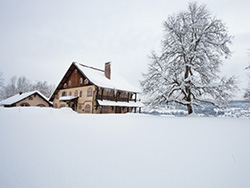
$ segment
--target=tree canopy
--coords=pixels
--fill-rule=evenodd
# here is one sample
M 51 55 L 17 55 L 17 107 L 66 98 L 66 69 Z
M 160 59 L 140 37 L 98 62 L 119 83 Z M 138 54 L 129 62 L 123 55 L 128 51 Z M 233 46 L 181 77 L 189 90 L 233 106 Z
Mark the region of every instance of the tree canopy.
M 147 73 L 143 74 L 144 79 L 141 83 L 144 94 L 152 105 L 157 105 L 163 102 L 167 103 L 174 102 L 186 106 L 189 114 L 193 112 L 193 105 L 201 106 L 201 102 L 210 103 L 219 106 L 224 104 L 232 96 L 232 92 L 235 88 L 235 77 L 225 78 L 220 78 L 219 73 L 219 69 L 222 62 L 222 57 L 228 58 L 232 54 L 228 46 L 231 42 L 232 36 L 229 35 L 226 27 L 221 20 L 214 18 L 204 5 L 199 5 L 196 3 L 189 3 L 188 9 L 177 14 L 171 15 L 164 23 L 164 30 L 165 34 L 162 43 L 162 52 L 158 56 L 156 52 L 152 52 Z

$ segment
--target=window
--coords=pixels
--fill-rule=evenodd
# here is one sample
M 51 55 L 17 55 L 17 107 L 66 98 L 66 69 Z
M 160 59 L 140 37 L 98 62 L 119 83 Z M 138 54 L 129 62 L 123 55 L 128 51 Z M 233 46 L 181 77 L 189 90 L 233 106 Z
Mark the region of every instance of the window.
M 62 96 L 67 96 L 67 95 L 66 91 L 63 91 L 62 94 Z
M 104 113 L 108 113 L 108 106 L 103 106 L 102 111 Z
M 66 82 L 63 86 L 63 88 L 66 88 L 67 86 Z
M 71 86 L 71 81 L 69 81 L 68 85 Z
M 82 109 L 82 105 L 80 103 L 78 107 L 79 109 L 80 111 Z
M 32 100 L 33 100 L 33 97 L 31 96 L 27 99 Z
M 84 85 L 87 85 L 89 83 L 88 79 L 85 79 L 84 81 Z
M 65 107 L 65 104 L 60 104 L 60 108 Z
M 70 90 L 69 95 L 70 96 L 72 96 L 72 92 Z
M 107 94 L 109 97 L 113 97 L 113 91 L 111 90 L 109 90 L 108 89 Z
M 87 93 L 87 97 L 91 97 L 92 96 L 92 92 L 93 92 L 92 88 L 88 88 Z
M 78 95 L 78 91 L 76 89 L 74 95 L 75 96 L 77 97 Z
M 54 108 L 58 108 L 58 106 L 56 102 L 54 105 Z
M 120 96 L 122 98 L 127 98 L 127 96 L 126 92 L 122 92 Z
M 20 106 L 24 107 L 27 106 L 31 106 L 29 104 L 24 102 L 25 103 L 21 103 Z
M 59 99 L 59 95 L 57 93 L 56 98 L 57 99 Z
M 82 91 L 80 91 L 80 97 L 82 97 Z
M 39 104 L 36 106 L 43 107 L 47 107 L 43 104 Z
M 90 109 L 91 107 L 88 103 L 85 107 L 85 111 L 86 113 L 90 113 Z
M 127 107 L 124 107 L 124 113 L 127 113 L 128 112 Z
M 74 71 L 75 75 L 77 73 L 77 69 L 75 69 Z
M 80 78 L 80 85 L 84 84 L 83 83 L 83 78 Z

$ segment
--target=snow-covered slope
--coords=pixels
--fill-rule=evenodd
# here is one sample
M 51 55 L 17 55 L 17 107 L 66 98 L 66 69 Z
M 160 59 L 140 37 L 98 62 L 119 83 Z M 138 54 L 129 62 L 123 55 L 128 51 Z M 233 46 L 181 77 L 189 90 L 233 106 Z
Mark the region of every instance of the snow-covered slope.
M 133 114 L 119 115 L 79 115 L 68 109 L 57 110 L 46 108 L 18 108 L 6 109 L 0 108 L 0 187 L 7 188 L 45 188 L 66 188 L 71 187 L 78 188 L 167 188 L 236 188 L 250 188 L 250 119 L 208 118 L 190 117 L 176 118 Z

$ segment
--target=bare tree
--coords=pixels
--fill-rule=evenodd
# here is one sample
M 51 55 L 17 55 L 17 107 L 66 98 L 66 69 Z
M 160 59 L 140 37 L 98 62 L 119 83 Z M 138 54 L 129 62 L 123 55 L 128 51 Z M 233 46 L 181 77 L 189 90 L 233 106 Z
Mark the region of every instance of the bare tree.
M 222 63 L 221 56 L 229 57 L 231 52 L 228 46 L 232 39 L 228 34 L 226 26 L 219 20 L 211 16 L 205 5 L 200 6 L 196 3 L 190 3 L 187 10 L 171 16 L 164 23 L 165 36 L 162 42 L 162 52 L 159 57 L 154 51 L 151 56 L 151 61 L 148 69 L 148 73 L 143 74 L 144 79 L 141 83 L 145 95 L 149 100 L 150 104 L 154 106 L 164 102 L 166 103 L 173 102 L 186 106 L 189 114 L 193 113 L 193 105 L 199 106 L 204 102 L 219 106 L 223 105 L 230 97 L 235 88 L 235 77 L 225 78 L 219 78 L 219 67 Z
M 5 86 L 3 86 L 3 90 L 2 93 L 3 99 L 10 97 L 16 94 L 17 93 L 18 93 L 16 85 L 17 79 L 16 75 L 15 77 L 14 75 L 10 80 L 9 84 Z
M 1 94 L 1 98 L 4 99 L 12 96 L 18 93 L 23 92 L 27 92 L 35 90 L 37 90 L 39 91 L 47 97 L 49 97 L 54 90 L 55 86 L 53 85 L 49 85 L 46 81 L 42 82 L 43 81 L 38 81 L 34 84 L 28 79 L 26 77 L 22 76 L 18 78 L 15 76 L 13 76 L 10 80 L 9 84 L 5 86 L 2 87 Z
M 3 74 L 1 71 L 0 73 L 0 100 L 4 99 L 3 98 L 3 94 L 4 80 Z
M 32 85 L 30 80 L 23 76 L 22 76 L 18 78 L 17 81 L 16 86 L 17 92 L 27 92 L 32 90 Z
M 7 98 L 12 96 L 20 92 L 27 92 L 31 90 L 31 84 L 30 80 L 29 80 L 25 77 L 23 76 L 18 78 L 15 76 L 14 76 L 10 79 L 10 83 L 8 85 L 4 86 L 4 98 Z
M 53 91 L 54 91 L 55 87 L 54 85 L 49 85 L 46 81 L 42 82 L 43 81 L 37 81 L 36 84 L 34 84 L 32 88 L 33 90 L 37 90 L 39 91 L 47 97 L 49 98 Z
M 0 72 L 0 87 L 1 89 L 4 85 L 4 79 L 3 74 L 4 73 Z
M 244 97 L 246 100 L 250 100 L 250 83 L 249 81 L 248 88 L 245 89 Z
M 245 89 L 244 97 L 246 100 L 250 100 L 250 75 L 247 77 L 249 77 L 248 88 Z M 250 64 L 249 62 L 249 66 L 246 67 L 246 70 L 250 70 Z M 249 52 L 249 54 L 250 54 L 250 53 Z

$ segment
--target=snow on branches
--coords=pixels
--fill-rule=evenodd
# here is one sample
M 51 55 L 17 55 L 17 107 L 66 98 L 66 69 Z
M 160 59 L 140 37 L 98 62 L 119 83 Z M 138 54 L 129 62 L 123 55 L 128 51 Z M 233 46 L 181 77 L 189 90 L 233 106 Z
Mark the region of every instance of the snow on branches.
M 150 101 L 151 105 L 157 105 L 163 102 L 175 102 L 188 107 L 187 108 L 189 114 L 193 112 L 193 105 L 200 105 L 200 102 L 206 102 L 218 106 L 225 103 L 231 96 L 231 92 L 235 89 L 235 77 L 219 79 L 219 68 L 222 63 L 221 57 L 230 57 L 231 52 L 228 46 L 232 39 L 228 34 L 226 26 L 220 20 L 213 18 L 205 6 L 200 6 L 196 3 L 190 3 L 187 11 L 181 12 L 176 15 L 169 16 L 167 20 L 164 23 L 164 28 L 165 34 L 162 43 L 162 52 L 159 57 L 154 51 L 151 56 L 151 62 L 149 65 L 148 73 L 144 74 L 144 79 L 141 83 L 143 89 L 143 93 L 147 96 Z
M 245 90 L 244 97 L 246 100 L 250 100 L 250 74 L 248 75 L 249 81 L 248 82 L 248 86 Z M 249 62 L 249 66 L 248 66 L 244 69 L 248 70 L 249 73 L 250 69 L 250 64 Z M 250 53 L 249 54 L 250 56 Z

